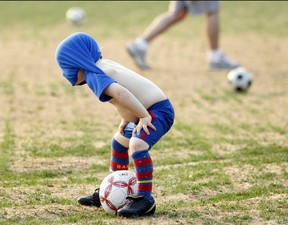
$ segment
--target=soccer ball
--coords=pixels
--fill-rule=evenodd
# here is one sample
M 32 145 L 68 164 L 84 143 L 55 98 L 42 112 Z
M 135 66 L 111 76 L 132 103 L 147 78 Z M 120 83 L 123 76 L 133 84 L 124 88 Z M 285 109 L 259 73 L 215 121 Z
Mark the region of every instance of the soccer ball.
M 105 211 L 109 213 L 110 214 L 116 214 L 117 210 L 123 207 L 127 201 L 126 198 L 128 195 L 135 194 L 137 191 L 137 182 L 136 177 L 134 173 L 127 170 L 120 170 L 114 172 L 110 174 L 104 178 L 100 185 L 99 195 L 101 204 Z
M 74 25 L 82 25 L 86 17 L 86 13 L 82 8 L 78 7 L 71 7 L 73 8 L 69 8 L 66 13 L 66 20 L 70 23 Z
M 234 90 L 238 92 L 243 92 L 247 91 L 250 87 L 252 83 L 252 74 L 244 68 L 243 67 L 239 67 L 235 69 L 234 69 L 229 72 L 227 76 L 229 84 L 230 84 L 233 89 Z

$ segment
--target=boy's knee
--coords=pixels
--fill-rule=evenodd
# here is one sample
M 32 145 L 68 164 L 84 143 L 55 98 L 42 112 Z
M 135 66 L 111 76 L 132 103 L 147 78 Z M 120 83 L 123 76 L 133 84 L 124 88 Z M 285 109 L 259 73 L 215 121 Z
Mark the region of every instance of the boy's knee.
M 112 142 L 114 138 L 118 143 L 119 143 L 124 146 L 127 147 L 129 146 L 129 140 L 131 139 L 127 138 L 121 134 L 119 133 L 121 132 L 116 132 L 113 137 Z
M 123 135 L 118 132 L 118 131 L 114 134 L 113 138 L 123 145 L 124 146 L 128 147 L 130 139 L 132 136 L 133 130 L 135 126 L 135 124 L 130 122 L 131 123 L 128 123 L 124 129 L 124 133 Z
M 149 149 L 149 144 L 144 141 L 138 138 L 132 137 L 130 140 L 129 145 L 129 149 L 131 154 L 133 154 L 135 152 Z

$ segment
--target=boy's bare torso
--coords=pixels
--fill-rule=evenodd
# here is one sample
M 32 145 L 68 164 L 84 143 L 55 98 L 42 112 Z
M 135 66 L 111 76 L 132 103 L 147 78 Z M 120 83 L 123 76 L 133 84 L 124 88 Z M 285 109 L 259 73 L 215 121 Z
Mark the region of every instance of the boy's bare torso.
M 147 109 L 154 104 L 161 101 L 162 101 L 168 98 L 159 87 L 149 80 L 144 77 L 133 71 L 128 69 L 120 64 L 108 59 L 101 59 L 96 62 L 96 65 L 119 84 L 127 89 L 140 101 L 143 106 Z M 128 119 L 126 120 L 131 121 L 138 119 L 133 115 L 129 115 L 131 114 L 128 110 L 124 108 L 115 101 L 112 98 L 109 102 L 115 106 L 124 119 Z M 78 76 L 79 83 L 82 79 Z

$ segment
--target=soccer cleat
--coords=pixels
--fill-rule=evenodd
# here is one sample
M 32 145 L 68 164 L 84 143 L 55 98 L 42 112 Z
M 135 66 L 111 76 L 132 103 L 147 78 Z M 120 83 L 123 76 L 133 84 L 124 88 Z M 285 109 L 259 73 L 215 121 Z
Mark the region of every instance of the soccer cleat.
M 133 43 L 128 44 L 126 49 L 127 49 L 128 52 L 133 59 L 135 63 L 139 68 L 143 70 L 147 70 L 151 68 L 149 66 L 146 62 L 145 58 L 147 50 L 148 49 L 140 48 L 136 42 L 131 42 Z
M 234 61 L 230 59 L 222 53 L 217 61 L 214 61 L 210 60 L 209 67 L 211 69 L 230 69 L 228 70 L 234 69 L 240 66 L 240 64 L 239 63 Z
M 151 199 L 153 200 L 150 200 L 146 198 L 142 195 L 129 195 L 127 198 L 127 203 L 122 208 L 117 211 L 117 215 L 120 216 L 129 218 L 130 217 L 137 217 L 147 215 L 151 215 L 155 213 L 156 208 L 156 204 L 154 198 Z
M 101 205 L 100 199 L 99 196 L 99 188 L 97 188 L 92 195 L 84 197 L 79 198 L 78 201 L 79 204 L 87 206 L 93 206 L 100 207 Z

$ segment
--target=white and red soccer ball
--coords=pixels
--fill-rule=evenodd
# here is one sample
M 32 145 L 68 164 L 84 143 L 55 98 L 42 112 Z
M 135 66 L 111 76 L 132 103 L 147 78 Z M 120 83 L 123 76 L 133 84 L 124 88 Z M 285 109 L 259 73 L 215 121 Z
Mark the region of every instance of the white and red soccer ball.
M 104 210 L 109 213 L 111 214 L 115 214 L 116 213 L 118 209 L 122 208 L 125 204 L 127 200 L 126 199 L 127 196 L 132 194 L 136 194 L 137 190 L 137 182 L 136 177 L 134 173 L 127 170 L 121 170 L 113 172 L 104 178 L 100 185 L 99 195 L 101 204 Z

